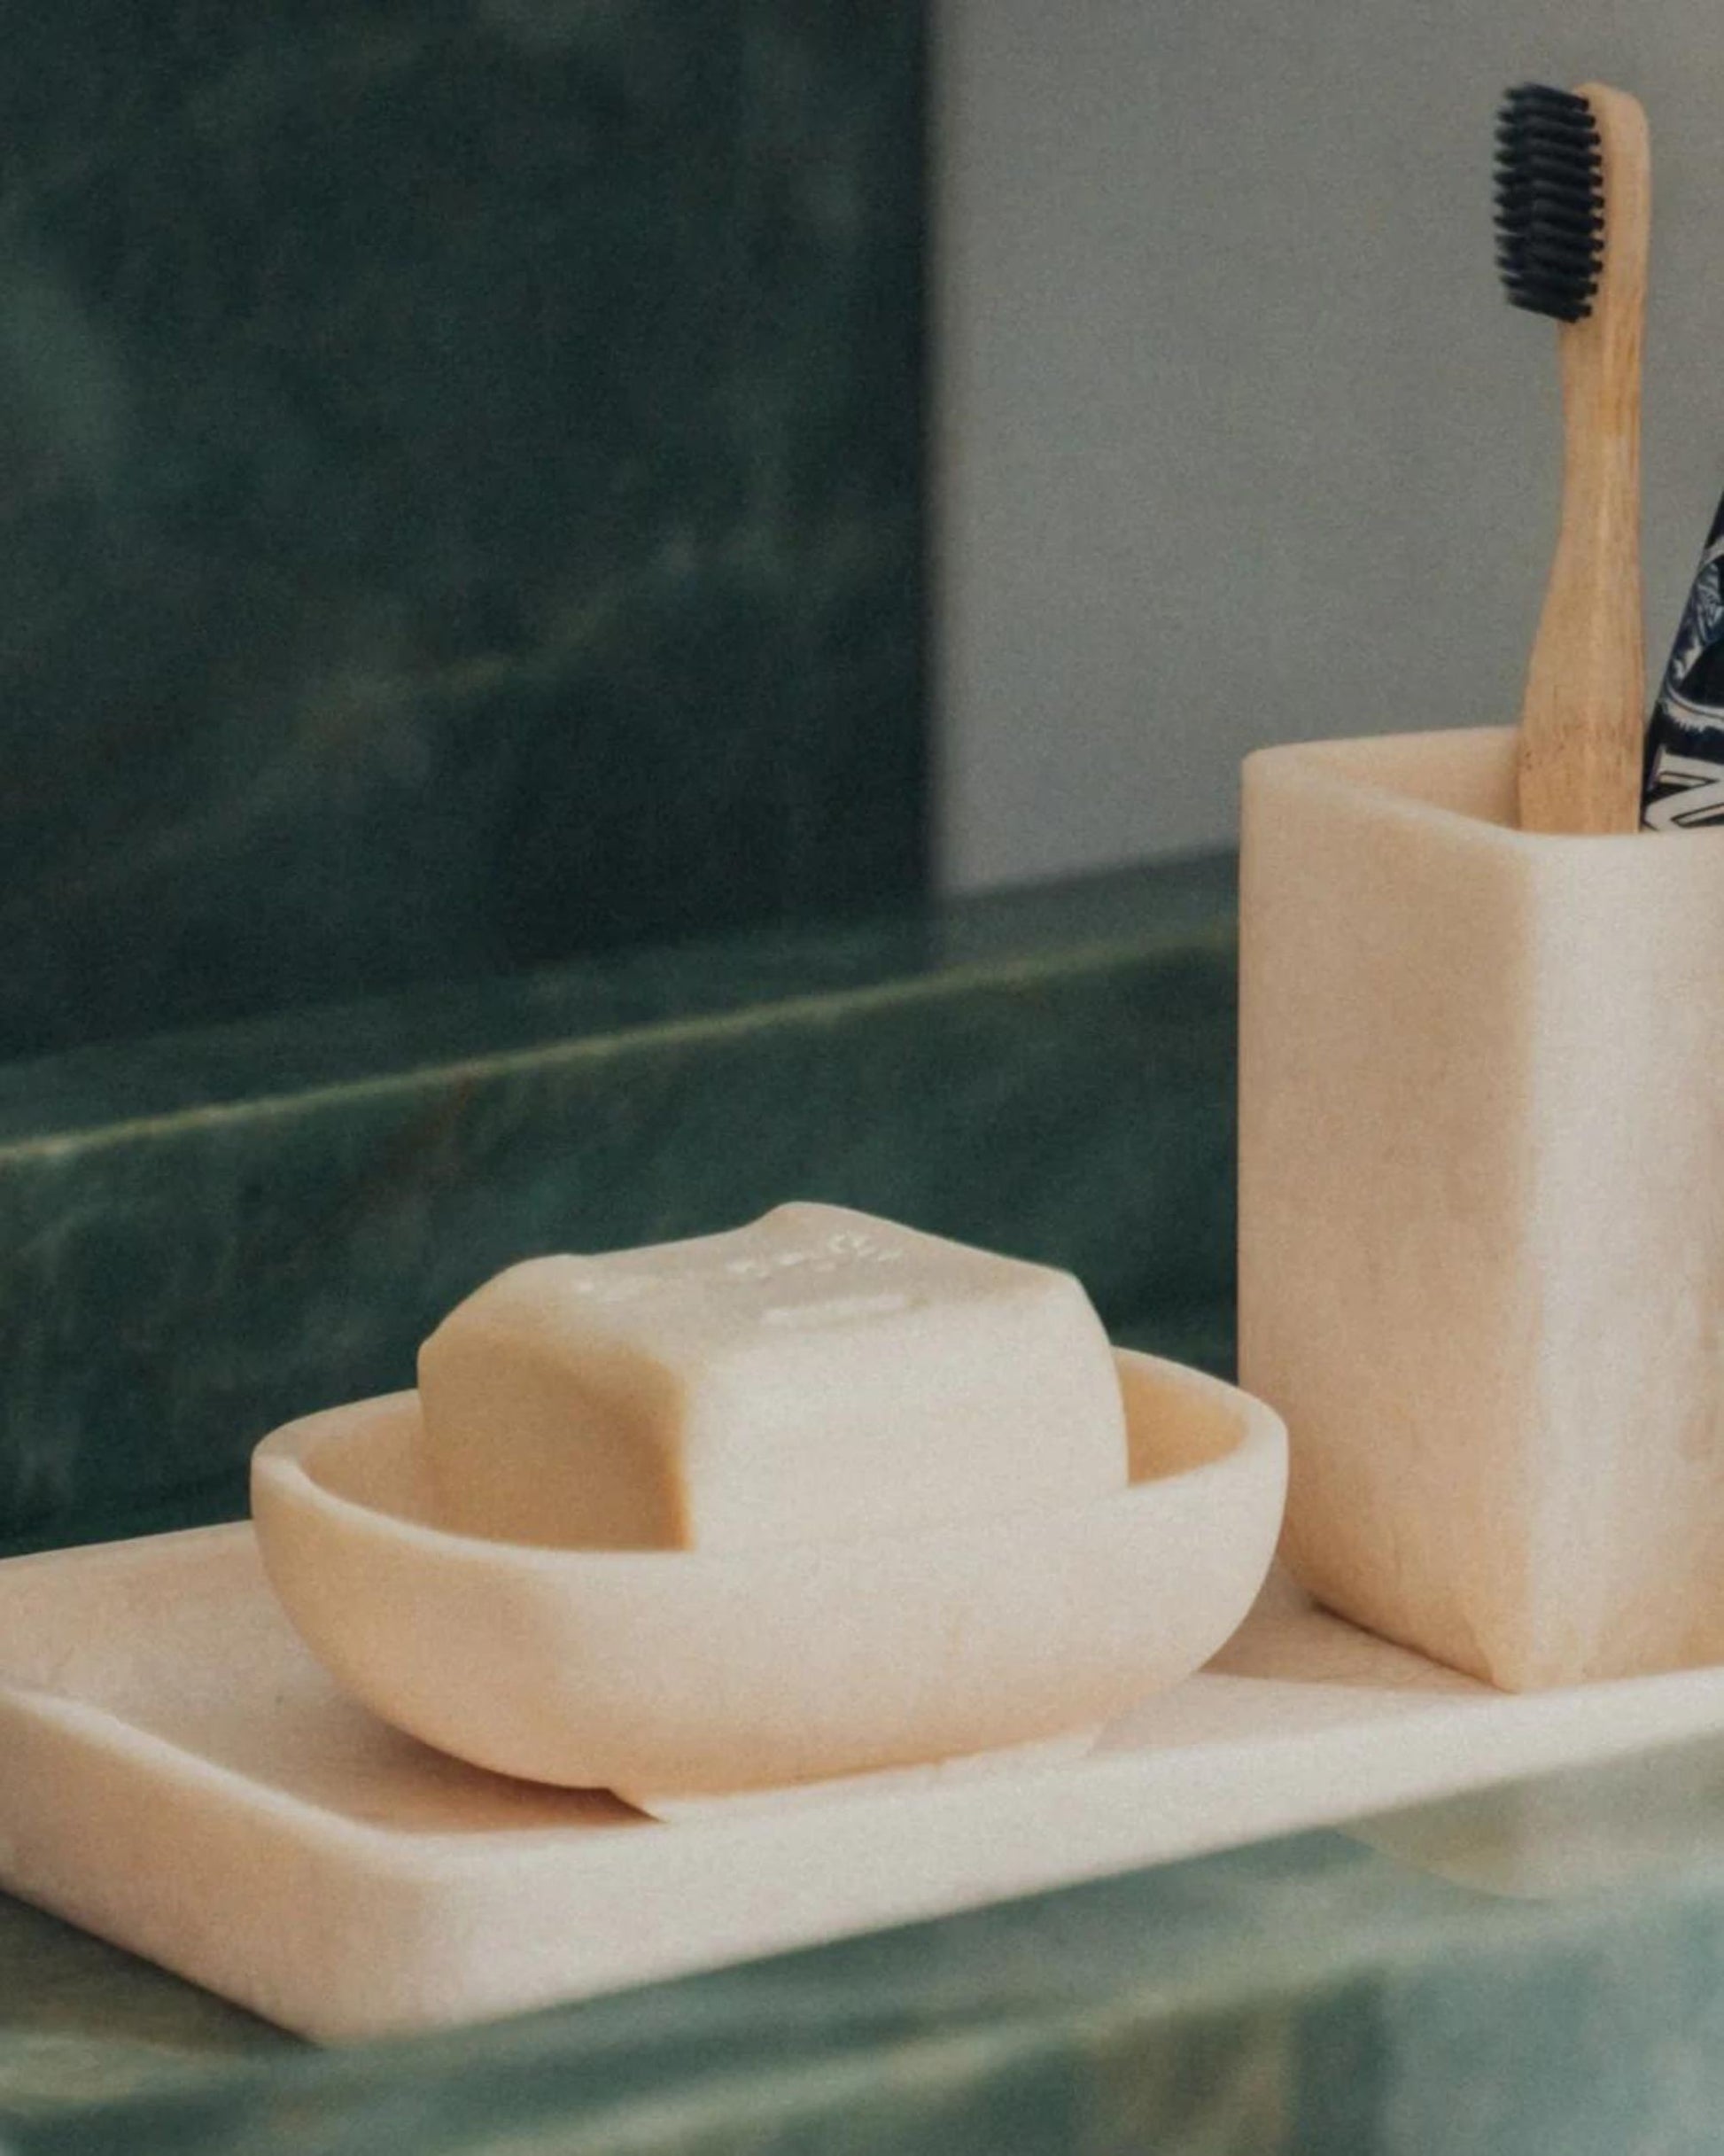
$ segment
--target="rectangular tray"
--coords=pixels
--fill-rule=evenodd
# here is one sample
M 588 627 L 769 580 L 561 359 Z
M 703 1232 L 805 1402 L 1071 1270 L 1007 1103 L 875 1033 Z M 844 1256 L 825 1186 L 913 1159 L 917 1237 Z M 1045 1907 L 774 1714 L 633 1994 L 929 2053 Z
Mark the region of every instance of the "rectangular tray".
M 1320 1613 L 1277 1579 L 1238 1637 L 1204 1671 L 1112 1726 L 1086 1756 L 984 1777 L 906 1779 L 786 1806 L 724 1808 L 670 1825 L 649 1820 L 605 1795 L 515 1783 L 461 1764 L 392 1731 L 340 1695 L 291 1631 L 266 1584 L 250 1527 L 237 1524 L 0 1562 L 0 1885 L 314 2039 L 348 2040 L 501 2015 L 1318 1825 L 1724 1728 L 1724 1670 L 1713 1670 L 1518 1697 L 1503 1695 Z

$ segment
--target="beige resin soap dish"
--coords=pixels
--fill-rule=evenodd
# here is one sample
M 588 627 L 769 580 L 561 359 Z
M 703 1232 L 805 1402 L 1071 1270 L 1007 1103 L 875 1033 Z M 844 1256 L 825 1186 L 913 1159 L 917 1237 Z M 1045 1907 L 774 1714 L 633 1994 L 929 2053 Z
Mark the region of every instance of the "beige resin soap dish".
M 435 1524 L 414 1393 L 311 1415 L 272 1435 L 253 1458 L 253 1518 L 268 1574 L 296 1629 L 342 1687 L 386 1721 L 445 1752 L 502 1773 L 563 1786 L 608 1788 L 646 1811 L 672 1812 L 705 1800 L 982 1759 L 1048 1744 L 1060 1750 L 1201 1666 L 1238 1628 L 1263 1583 L 1279 1529 L 1286 1470 L 1285 1431 L 1273 1413 L 1220 1381 L 1136 1352 L 1116 1355 L 1129 1432 L 1130 1482 L 1109 1496 L 918 1529 L 718 1551 L 563 1549 L 451 1533 Z

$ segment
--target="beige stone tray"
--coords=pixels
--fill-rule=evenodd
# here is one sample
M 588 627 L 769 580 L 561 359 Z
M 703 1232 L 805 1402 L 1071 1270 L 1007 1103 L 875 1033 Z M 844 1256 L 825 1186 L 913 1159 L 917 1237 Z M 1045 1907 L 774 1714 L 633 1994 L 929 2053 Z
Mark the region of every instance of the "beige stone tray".
M 310 2036 L 333 2041 L 500 2015 L 1315 1825 L 1724 1727 L 1724 1670 L 1518 1697 L 1499 1694 L 1314 1611 L 1280 1581 L 1209 1668 L 1109 1728 L 1088 1755 L 983 1776 L 912 1775 L 785 1807 L 737 1803 L 663 1825 L 603 1796 L 503 1780 L 430 1751 L 346 1702 L 292 1634 L 265 1584 L 250 1528 L 242 1524 L 0 1563 L 0 1884 Z

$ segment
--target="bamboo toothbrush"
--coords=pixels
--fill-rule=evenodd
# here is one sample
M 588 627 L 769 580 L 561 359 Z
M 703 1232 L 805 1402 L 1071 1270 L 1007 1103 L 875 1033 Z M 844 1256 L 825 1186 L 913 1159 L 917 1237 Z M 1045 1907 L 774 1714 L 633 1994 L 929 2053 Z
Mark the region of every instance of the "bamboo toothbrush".
M 1644 740 L 1644 679 L 1639 535 L 1640 377 L 1650 198 L 1650 155 L 1644 113 L 1630 95 L 1590 82 L 1573 92 L 1526 84 L 1509 92 L 1498 120 L 1496 175 L 1497 261 L 1510 303 L 1558 321 L 1565 439 L 1562 524 L 1526 681 L 1518 747 L 1520 825 L 1536 831 L 1613 832 L 1637 829 Z

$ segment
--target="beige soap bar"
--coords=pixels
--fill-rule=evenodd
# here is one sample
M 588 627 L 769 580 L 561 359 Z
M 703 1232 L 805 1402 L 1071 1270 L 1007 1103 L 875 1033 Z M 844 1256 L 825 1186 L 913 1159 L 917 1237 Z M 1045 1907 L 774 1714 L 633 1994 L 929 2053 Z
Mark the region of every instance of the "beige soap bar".
M 1127 1482 L 1124 1418 L 1115 1367 L 1102 1326 L 1076 1278 L 830 1206 L 796 1203 L 734 1232 L 610 1255 L 540 1257 L 503 1272 L 457 1307 L 424 1344 L 418 1360 L 426 1462 L 440 1521 L 457 1531 L 563 1546 L 719 1549 L 871 1534 L 1103 1497 Z

